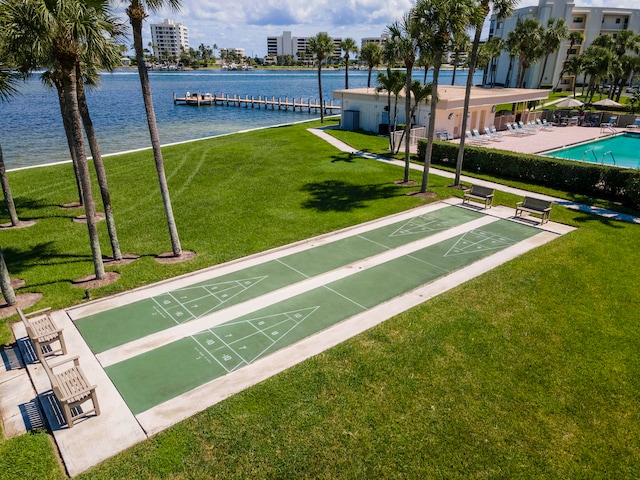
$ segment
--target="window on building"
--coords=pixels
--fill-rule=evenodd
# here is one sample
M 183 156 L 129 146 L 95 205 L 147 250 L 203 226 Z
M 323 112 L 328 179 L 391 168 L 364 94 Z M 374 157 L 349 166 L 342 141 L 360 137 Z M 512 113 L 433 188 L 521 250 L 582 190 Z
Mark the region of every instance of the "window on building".
M 583 17 L 573 17 L 573 23 L 583 23 L 584 19 Z
M 616 18 L 616 19 L 615 23 L 618 24 L 620 24 L 621 23 L 621 19 L 620 18 Z

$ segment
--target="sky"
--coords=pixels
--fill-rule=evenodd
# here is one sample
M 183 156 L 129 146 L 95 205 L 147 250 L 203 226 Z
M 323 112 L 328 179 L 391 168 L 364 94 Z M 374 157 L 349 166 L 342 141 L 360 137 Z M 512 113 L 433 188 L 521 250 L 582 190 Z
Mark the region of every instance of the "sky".
M 326 32 L 332 37 L 353 38 L 359 46 L 362 37 L 376 37 L 384 33 L 386 27 L 403 16 L 415 4 L 412 0 L 232 0 L 228 3 L 215 0 L 182 0 L 182 7 L 179 12 L 163 10 L 156 13 L 150 12 L 143 31 L 145 45 L 151 41 L 149 24 L 162 22 L 166 17 L 182 24 L 189 28 L 190 46 L 195 49 L 201 44 L 226 48 L 244 48 L 247 56 L 265 56 L 267 48 L 267 36 L 281 36 L 283 31 L 291 31 L 293 36 L 306 37 L 314 36 L 319 32 Z M 614 8 L 640 8 L 637 0 L 575 0 L 575 5 Z M 521 0 L 516 8 L 539 4 L 537 0 Z

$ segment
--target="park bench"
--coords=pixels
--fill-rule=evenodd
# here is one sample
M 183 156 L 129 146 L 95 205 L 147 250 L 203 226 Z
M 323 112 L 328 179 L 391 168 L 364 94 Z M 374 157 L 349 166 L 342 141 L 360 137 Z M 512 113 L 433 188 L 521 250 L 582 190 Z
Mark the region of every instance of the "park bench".
M 472 185 L 470 190 L 464 192 L 463 199 L 463 204 L 467 203 L 471 200 L 477 201 L 481 203 L 484 203 L 485 207 L 483 208 L 491 208 L 493 203 L 494 193 L 494 189 L 477 185 Z
M 62 333 L 62 329 L 56 327 L 48 313 L 47 312 L 51 309 L 47 308 L 26 314 L 19 308 L 17 310 L 21 319 L 24 324 L 29 337 L 34 346 L 36 354 L 39 360 L 44 363 L 44 359 L 49 356 L 60 353 L 64 356 L 67 352 L 65 342 Z M 59 348 L 53 348 L 57 341 Z
M 53 392 L 56 398 L 60 404 L 68 427 L 72 428 L 75 422 L 93 413 L 97 416 L 100 415 L 100 409 L 95 392 L 96 386 L 89 383 L 80 368 L 77 355 L 75 356 L 50 365 L 45 361 L 41 362 L 51 383 Z M 56 369 L 72 362 L 73 365 L 61 370 Z M 90 400 L 93 406 L 87 409 L 85 404 Z
M 541 220 L 540 223 L 542 224 L 549 220 L 552 202 L 550 201 L 540 199 L 531 197 L 525 197 L 523 201 L 516 203 L 516 209 L 515 216 L 521 216 L 525 212 L 541 216 Z

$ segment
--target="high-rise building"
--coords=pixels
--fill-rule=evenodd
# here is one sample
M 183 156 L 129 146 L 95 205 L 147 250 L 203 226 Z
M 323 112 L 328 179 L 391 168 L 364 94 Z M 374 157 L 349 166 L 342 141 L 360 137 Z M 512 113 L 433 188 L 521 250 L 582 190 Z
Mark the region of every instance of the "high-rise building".
M 563 41 L 559 50 L 550 54 L 544 73 L 544 78 L 541 78 L 544 61 L 539 61 L 528 68 L 524 78 L 525 86 L 536 88 L 538 84 L 555 86 L 558 81 L 561 88 L 571 91 L 576 80 L 583 81 L 582 77 L 577 79 L 566 73 L 559 79 L 565 59 L 581 54 L 600 34 L 606 34 L 615 38 L 620 31 L 630 30 L 636 34 L 640 33 L 640 9 L 581 6 L 576 6 L 572 0 L 539 0 L 538 6 L 525 7 L 515 10 L 510 18 L 499 18 L 494 14 L 490 19 L 489 38 L 498 37 L 505 39 L 515 27 L 518 19 L 532 18 L 537 19 L 545 29 L 549 19 L 564 19 L 570 32 L 576 31 L 582 33 L 583 41 L 569 49 L 571 43 L 567 40 Z M 515 86 L 518 63 L 517 56 L 509 69 L 511 58 L 504 50 L 497 62 L 495 69 L 496 83 L 511 87 Z M 510 79 L 506 76 L 511 70 Z
M 293 37 L 290 31 L 284 31 L 281 36 L 277 36 L 267 37 L 267 57 L 274 57 L 291 55 L 294 60 L 303 60 L 308 57 L 307 50 L 308 44 L 310 37 Z M 333 57 L 339 57 L 341 53 L 340 46 L 342 39 L 332 37 L 334 45 L 334 52 Z
M 189 45 L 188 28 L 182 24 L 166 18 L 162 23 L 151 25 L 151 32 L 152 44 L 154 51 L 154 55 L 159 59 L 179 58 L 183 51 L 189 51 Z

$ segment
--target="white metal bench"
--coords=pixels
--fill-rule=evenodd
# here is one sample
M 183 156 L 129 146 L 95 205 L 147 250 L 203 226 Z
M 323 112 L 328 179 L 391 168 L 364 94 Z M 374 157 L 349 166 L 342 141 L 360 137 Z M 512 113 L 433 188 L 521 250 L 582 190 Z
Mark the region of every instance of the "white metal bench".
M 542 224 L 549 221 L 552 203 L 553 202 L 531 197 L 525 197 L 523 201 L 516 203 L 516 207 L 515 216 L 522 216 L 524 212 L 541 216 L 540 223 Z
M 477 185 L 472 185 L 470 190 L 464 192 L 463 197 L 463 204 L 467 203 L 471 200 L 477 201 L 484 204 L 485 208 L 491 208 L 493 203 L 494 193 L 494 189 Z
M 78 357 L 75 356 L 50 365 L 44 360 L 42 364 L 48 376 L 51 383 L 53 392 L 62 408 L 65 419 L 69 428 L 73 427 L 75 422 L 92 414 L 100 415 L 100 409 L 95 392 L 96 386 L 89 383 L 79 366 Z M 58 368 L 72 362 L 73 365 L 61 370 Z M 86 408 L 86 403 L 91 401 L 91 408 Z
M 17 310 L 21 319 L 25 326 L 28 335 L 33 344 L 39 360 L 44 363 L 44 359 L 49 356 L 60 353 L 64 356 L 67 352 L 66 345 L 62 334 L 62 330 L 56 326 L 47 312 L 51 309 L 48 308 L 25 314 L 19 307 Z M 53 347 L 57 342 L 58 348 Z

